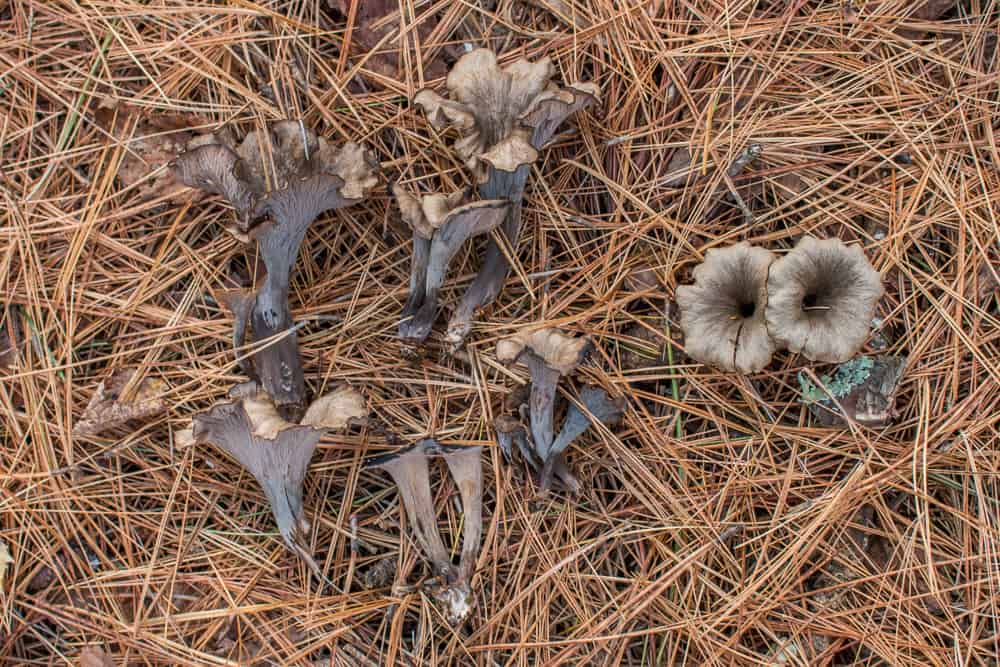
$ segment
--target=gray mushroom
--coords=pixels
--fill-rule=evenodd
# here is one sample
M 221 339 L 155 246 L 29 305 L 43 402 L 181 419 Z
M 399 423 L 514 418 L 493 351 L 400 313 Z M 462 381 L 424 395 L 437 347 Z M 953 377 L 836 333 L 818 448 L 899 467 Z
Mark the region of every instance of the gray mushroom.
M 607 425 L 615 424 L 621 419 L 625 406 L 624 399 L 612 399 L 605 390 L 598 387 L 588 386 L 581 390 L 580 395 L 585 411 L 581 410 L 575 403 L 571 404 L 559 433 L 549 449 L 540 478 L 540 488 L 544 491 L 549 489 L 555 468 L 564 450 L 578 437 L 591 427 L 595 420 Z
M 303 559 L 314 573 L 320 575 L 319 567 L 307 549 L 308 522 L 303 512 L 302 487 L 311 457 L 325 429 L 343 429 L 352 419 L 363 418 L 366 413 L 364 399 L 352 389 L 342 387 L 314 402 L 301 425 L 289 423 L 279 413 L 273 401 L 254 381 L 234 386 L 229 392 L 233 401 L 216 405 L 207 412 L 194 416 L 192 434 L 195 442 L 213 444 L 232 456 L 259 482 L 265 493 L 286 546 Z
M 497 359 L 505 364 L 520 363 L 528 368 L 531 378 L 531 389 L 529 403 L 531 430 L 534 448 L 544 462 L 547 458 L 553 439 L 553 418 L 558 381 L 564 375 L 571 373 L 583 360 L 589 350 L 589 340 L 585 337 L 572 337 L 556 329 L 547 328 L 528 332 L 522 332 L 498 342 L 496 350 Z
M 676 288 L 676 299 L 680 308 L 685 350 L 693 359 L 725 370 L 745 373 L 759 371 L 769 363 L 777 346 L 770 336 L 765 318 L 765 308 L 768 303 L 768 272 L 774 258 L 770 251 L 742 242 L 732 246 L 708 250 L 704 262 L 694 269 L 695 284 Z
M 510 206 L 505 200 L 489 200 L 462 204 L 463 193 L 459 192 L 449 196 L 429 195 L 418 199 L 394 183 L 392 188 L 404 220 L 413 230 L 413 258 L 411 264 L 410 294 L 403 311 L 399 329 L 399 338 L 411 344 L 418 344 L 424 341 L 430 333 L 437 311 L 439 293 L 451 261 L 462 245 L 472 237 L 488 233 L 502 223 Z
M 448 99 L 426 88 L 415 95 L 414 102 L 423 108 L 432 124 L 439 129 L 455 127 L 461 135 L 453 146 L 476 177 L 480 197 L 485 200 L 502 199 L 512 202 L 502 228 L 511 247 L 516 247 L 520 230 L 521 202 L 530 167 L 543 147 L 551 140 L 560 124 L 577 111 L 598 101 L 599 88 L 593 83 L 575 83 L 563 88 L 551 83 L 555 68 L 547 57 L 536 63 L 522 59 L 501 68 L 495 55 L 487 49 L 476 49 L 461 57 L 447 77 Z M 491 239 L 479 272 L 450 319 L 445 340 L 454 351 L 461 347 L 469 333 L 475 311 L 493 301 L 499 293 L 509 271 L 509 263 L 498 245 Z
M 766 310 L 766 323 L 772 337 L 793 352 L 800 352 L 809 359 L 825 362 L 845 362 L 856 354 L 868 337 L 876 305 L 883 293 L 880 275 L 871 265 L 859 247 L 846 245 L 838 238 L 818 239 L 807 236 L 801 239 L 793 250 L 773 264 L 767 279 L 768 300 Z
M 392 478 L 399 490 L 407 516 L 421 550 L 442 583 L 432 591 L 435 599 L 441 604 L 450 623 L 458 626 L 472 610 L 471 578 L 474 571 L 482 532 L 482 471 L 480 447 L 446 447 L 431 439 L 425 439 L 403 450 L 374 459 L 366 467 L 385 470 Z M 463 543 L 459 567 L 455 568 L 440 536 L 430 487 L 429 462 L 432 457 L 443 458 L 460 492 L 464 516 Z
M 262 138 L 251 132 L 236 149 L 217 143 L 201 146 L 180 156 L 173 164 L 179 180 L 188 186 L 223 195 L 236 209 L 237 221 L 234 232 L 239 238 L 256 240 L 267 271 L 264 284 L 255 295 L 249 318 L 256 349 L 252 358 L 253 368 L 264 388 L 284 414 L 294 419 L 304 407 L 305 395 L 304 378 L 288 298 L 291 270 L 308 227 L 322 212 L 358 203 L 377 182 L 375 161 L 365 149 L 350 142 L 337 150 L 294 120 L 275 123 Z M 238 332 L 246 329 L 243 322 L 233 328 Z

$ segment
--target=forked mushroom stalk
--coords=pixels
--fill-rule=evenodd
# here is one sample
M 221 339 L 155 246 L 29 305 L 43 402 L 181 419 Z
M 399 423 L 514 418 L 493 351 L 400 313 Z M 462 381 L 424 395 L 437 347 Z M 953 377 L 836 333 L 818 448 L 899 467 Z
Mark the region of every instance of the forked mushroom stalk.
M 407 516 L 421 550 L 442 583 L 433 593 L 436 600 L 441 604 L 450 623 L 457 625 L 467 617 L 472 606 L 471 578 L 475 568 L 482 531 L 482 480 L 481 447 L 445 447 L 433 440 L 427 439 L 399 452 L 374 459 L 367 467 L 382 469 L 389 473 L 399 490 Z M 453 565 L 438 530 L 429 477 L 429 462 L 432 457 L 443 457 L 460 492 L 464 517 L 462 552 L 458 569 Z
M 503 224 L 503 231 L 511 247 L 516 248 L 521 226 L 521 203 L 531 164 L 537 159 L 538 153 L 552 138 L 560 124 L 577 111 L 597 101 L 599 90 L 593 83 L 574 83 L 563 89 L 551 82 L 555 69 L 548 57 L 536 63 L 522 59 L 500 68 L 495 55 L 487 49 L 478 49 L 465 54 L 455 65 L 447 77 L 448 99 L 426 89 L 419 92 L 413 101 L 423 108 L 436 128 L 455 127 L 462 134 L 453 146 L 476 177 L 480 197 L 487 200 L 504 199 L 511 203 Z M 460 348 L 468 335 L 475 311 L 493 301 L 500 292 L 510 267 L 505 255 L 495 241 L 490 240 L 480 271 L 450 319 L 446 340 L 453 350 Z
M 551 453 L 554 437 L 554 413 L 559 381 L 562 376 L 570 374 L 582 362 L 589 350 L 589 340 L 584 337 L 572 337 L 556 329 L 546 328 L 527 333 L 520 333 L 500 341 L 497 345 L 496 352 L 498 360 L 506 364 L 519 363 L 527 367 L 531 378 L 530 393 L 528 402 L 533 450 L 542 464 L 552 460 L 549 470 L 557 472 L 568 488 L 574 491 L 579 487 L 577 481 L 563 464 L 560 452 Z M 537 469 L 532 457 L 525 457 Z
M 190 186 L 222 195 L 237 211 L 236 236 L 256 239 L 267 271 L 264 285 L 255 293 L 249 315 L 256 351 L 253 355 L 253 367 L 264 388 L 283 412 L 293 418 L 300 414 L 305 402 L 304 378 L 288 299 L 291 274 L 302 241 L 310 224 L 324 212 L 358 203 L 376 183 L 374 160 L 364 149 L 351 142 L 337 150 L 298 122 L 283 121 L 271 126 L 262 144 L 256 133 L 249 134 L 237 148 L 213 143 L 199 147 L 180 156 L 173 165 L 180 181 Z M 245 323 L 238 323 L 234 329 L 237 333 L 245 329 Z M 248 309 L 233 309 L 238 317 Z
M 410 295 L 404 309 L 399 327 L 399 338 L 411 344 L 419 344 L 428 337 L 437 313 L 438 297 L 451 261 L 464 243 L 472 237 L 490 232 L 502 222 L 509 208 L 509 203 L 503 200 L 492 200 L 461 204 L 462 192 L 450 196 L 432 195 L 417 199 L 395 184 L 392 189 L 404 219 L 413 229 L 413 256 L 411 264 Z

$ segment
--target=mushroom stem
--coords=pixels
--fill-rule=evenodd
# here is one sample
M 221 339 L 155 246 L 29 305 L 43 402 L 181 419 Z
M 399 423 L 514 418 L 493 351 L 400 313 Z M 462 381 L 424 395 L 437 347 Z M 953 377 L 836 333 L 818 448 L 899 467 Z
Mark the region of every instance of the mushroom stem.
M 554 471 L 563 451 L 578 437 L 591 427 L 595 419 L 605 424 L 614 424 L 622 417 L 623 403 L 619 400 L 612 400 L 604 390 L 598 387 L 586 387 L 579 393 L 586 412 L 582 411 L 575 403 L 571 404 L 561 430 L 549 449 L 540 478 L 540 486 L 543 491 L 550 487 Z
M 421 441 L 400 452 L 381 457 L 371 462 L 368 467 L 382 469 L 389 473 L 399 490 L 408 517 L 421 548 L 434 567 L 435 573 L 449 583 L 455 582 L 457 575 L 436 526 L 436 515 L 431 493 L 427 449 L 427 441 Z
M 467 289 L 449 321 L 446 337 L 446 341 L 453 352 L 461 348 L 469 334 L 476 311 L 492 303 L 498 296 L 508 275 L 510 262 L 492 237 L 488 243 L 482 265 L 474 280 Z M 479 186 L 479 195 L 485 199 L 507 199 L 511 204 L 502 227 L 505 238 L 511 248 L 517 248 L 521 226 L 522 200 L 531 165 L 522 165 L 513 172 L 508 172 L 489 167 L 487 181 Z
M 513 458 L 513 444 L 516 444 L 526 462 L 535 470 L 539 470 L 540 466 L 535 453 L 528 442 L 524 426 L 516 419 L 508 415 L 500 415 L 493 420 L 497 436 L 497 441 L 503 453 L 505 459 L 510 463 Z
M 459 572 L 460 581 L 468 582 L 475 568 L 482 531 L 482 476 L 481 447 L 448 447 L 443 449 L 442 455 L 460 492 L 464 517 L 463 522 L 463 540 Z
M 411 273 L 409 287 L 409 296 L 403 310 L 398 330 L 398 334 L 401 339 L 409 339 L 414 338 L 414 327 L 411 322 L 425 300 L 425 287 L 431 248 L 431 240 L 415 232 L 412 236 L 413 244 L 413 255 L 411 261 Z
M 543 462 L 547 459 L 553 440 L 554 429 L 553 424 L 555 399 L 558 382 L 561 376 L 559 371 L 550 367 L 540 358 L 532 352 L 526 352 L 522 358 L 524 364 L 528 367 L 532 382 L 529 403 L 531 431 L 535 450 Z

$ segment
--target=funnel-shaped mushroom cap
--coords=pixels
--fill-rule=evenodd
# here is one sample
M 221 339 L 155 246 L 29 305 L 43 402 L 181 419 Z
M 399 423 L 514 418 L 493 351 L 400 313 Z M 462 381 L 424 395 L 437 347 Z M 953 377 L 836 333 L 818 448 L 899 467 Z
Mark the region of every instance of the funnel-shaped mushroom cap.
M 323 431 L 310 427 L 290 424 L 282 419 L 266 396 L 262 394 L 256 397 L 216 405 L 209 411 L 194 417 L 193 435 L 197 442 L 209 442 L 224 450 L 243 465 L 257 480 L 265 491 L 280 532 L 286 545 L 304 559 L 317 574 L 319 569 L 306 547 L 308 524 L 302 509 L 302 487 L 310 459 Z
M 497 343 L 496 352 L 498 360 L 504 363 L 513 363 L 519 361 L 526 350 L 531 352 L 547 366 L 563 375 L 571 373 L 583 360 L 589 350 L 589 340 L 585 337 L 572 337 L 555 328 L 545 328 L 527 332 L 520 332 Z
M 574 84 L 564 89 L 549 83 L 555 71 L 548 57 L 536 63 L 522 59 L 502 68 L 498 65 L 496 56 L 488 49 L 478 49 L 465 54 L 455 65 L 446 80 L 451 99 L 444 98 L 430 90 L 421 90 L 413 101 L 422 106 L 433 124 L 439 128 L 455 126 L 462 135 L 455 145 L 457 152 L 480 177 L 480 181 L 485 180 L 484 161 L 498 170 L 511 172 L 537 159 L 537 150 L 550 140 L 559 124 L 574 112 L 598 100 L 598 88 L 592 84 Z
M 843 362 L 854 356 L 868 337 L 876 305 L 883 292 L 880 276 L 858 246 L 848 246 L 836 238 L 821 240 L 808 236 L 802 238 L 793 250 L 772 265 L 767 283 L 769 300 L 766 309 L 767 326 L 773 338 L 793 352 L 800 352 L 809 359 L 825 362 Z
M 693 270 L 694 285 L 677 287 L 676 299 L 681 311 L 681 326 L 684 332 L 685 349 L 692 358 L 727 371 L 757 372 L 768 364 L 776 347 L 768 332 L 765 320 L 765 308 L 768 300 L 767 276 L 774 257 L 770 251 L 742 242 L 731 247 L 710 249 L 706 254 L 705 261 Z

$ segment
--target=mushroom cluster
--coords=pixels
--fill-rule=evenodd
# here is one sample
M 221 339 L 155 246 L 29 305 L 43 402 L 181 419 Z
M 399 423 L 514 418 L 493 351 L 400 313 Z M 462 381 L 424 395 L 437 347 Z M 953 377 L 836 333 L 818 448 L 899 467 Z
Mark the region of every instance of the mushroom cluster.
M 858 246 L 849 246 L 835 238 L 821 240 L 807 236 L 779 260 L 768 250 L 742 242 L 728 247 L 708 250 L 705 260 L 693 270 L 694 284 L 676 288 L 676 298 L 680 309 L 687 353 L 695 360 L 729 371 L 748 373 L 764 369 L 777 349 L 788 349 L 815 361 L 844 362 L 857 353 L 867 339 L 876 305 L 883 292 L 880 276 Z
M 508 460 L 512 454 L 512 444 L 516 443 L 526 461 L 539 475 L 539 485 L 542 491 L 550 489 L 554 475 L 573 493 L 579 491 L 579 483 L 565 464 L 563 453 L 572 442 L 590 427 L 594 420 L 607 424 L 616 423 L 621 417 L 624 405 L 622 401 L 611 399 L 604 390 L 596 387 L 583 388 L 580 396 L 585 412 L 574 403 L 570 406 L 558 436 L 553 429 L 559 379 L 573 372 L 589 353 L 590 343 L 586 337 L 573 337 L 551 327 L 528 332 L 521 332 L 498 342 L 496 349 L 497 360 L 505 364 L 521 364 L 527 368 L 530 376 L 530 388 L 527 399 L 527 407 L 530 435 L 517 419 L 504 415 L 494 421 L 498 442 Z
M 511 247 L 516 248 L 521 226 L 521 204 L 530 167 L 565 119 L 598 100 L 599 90 L 593 83 L 574 83 L 562 88 L 551 81 L 556 70 L 548 57 L 534 63 L 521 58 L 501 68 L 494 53 L 487 49 L 475 49 L 461 57 L 447 76 L 448 98 L 428 89 L 421 90 L 412 100 L 425 111 L 431 124 L 438 129 L 454 128 L 460 135 L 452 146 L 472 174 L 485 210 L 475 213 L 476 220 L 463 225 L 485 227 L 493 221 L 492 214 L 502 215 L 502 231 Z M 466 291 L 449 322 L 445 340 L 452 352 L 461 348 L 470 332 L 475 311 L 492 302 L 499 294 L 511 266 L 495 239 L 489 240 L 479 272 Z M 422 341 L 427 335 L 436 313 L 436 293 L 432 299 L 424 286 L 411 276 L 411 295 L 404 312 L 399 335 L 411 341 Z M 441 231 L 427 214 L 427 203 L 417 206 L 415 197 L 397 189 L 396 194 L 404 217 L 414 230 L 414 267 L 419 269 L 421 252 L 426 253 L 427 240 Z M 429 203 L 437 212 L 457 211 L 461 195 L 435 196 Z M 507 202 L 502 214 L 497 202 Z
M 471 582 L 478 555 L 482 529 L 482 478 L 481 447 L 444 447 L 434 439 L 424 439 L 405 449 L 373 460 L 368 464 L 368 468 L 385 470 L 391 476 L 399 491 L 409 524 L 420 548 L 439 580 L 431 589 L 434 597 L 443 608 L 450 623 L 457 625 L 466 619 L 472 608 Z M 458 568 L 454 566 L 437 527 L 436 514 L 430 483 L 429 463 L 432 458 L 443 458 L 460 493 L 463 513 L 462 549 Z

